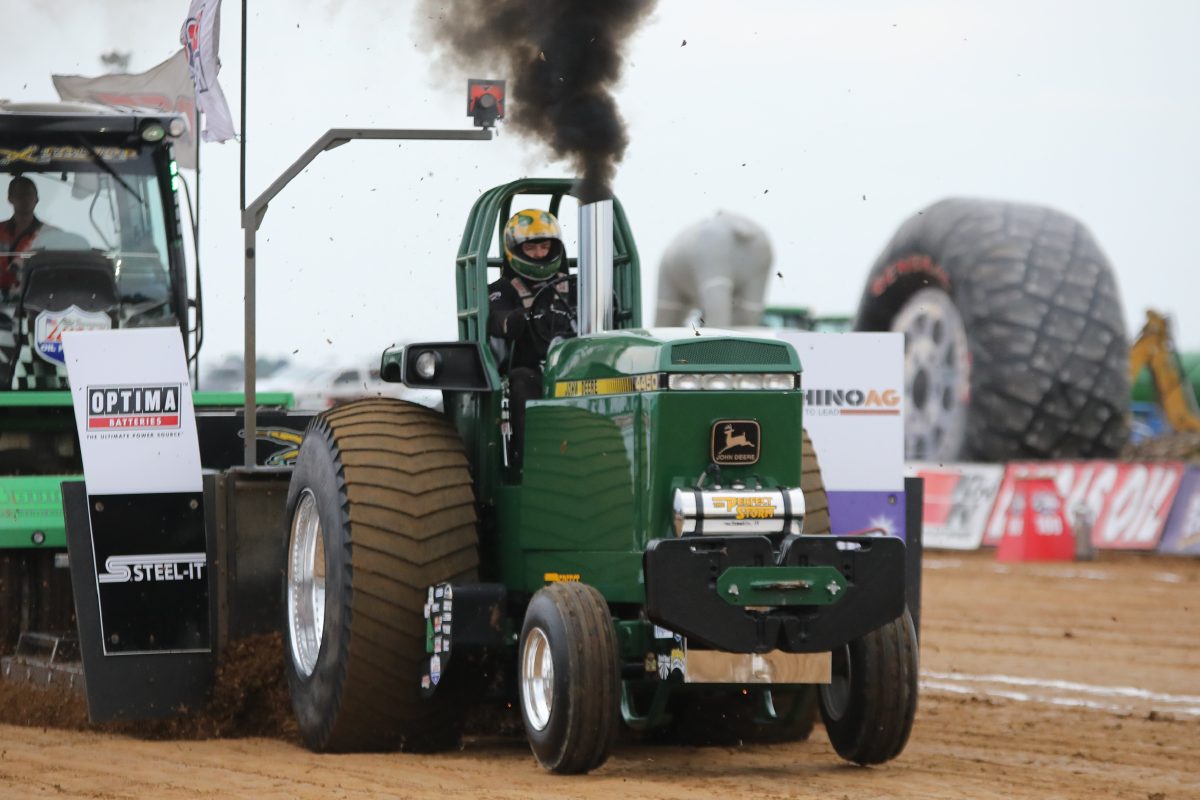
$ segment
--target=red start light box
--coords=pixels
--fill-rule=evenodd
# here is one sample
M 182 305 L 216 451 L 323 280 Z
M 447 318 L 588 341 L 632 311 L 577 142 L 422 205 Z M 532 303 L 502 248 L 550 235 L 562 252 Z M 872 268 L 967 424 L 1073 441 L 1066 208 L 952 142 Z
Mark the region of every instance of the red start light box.
M 501 119 L 505 117 L 505 80 L 468 79 L 468 102 L 467 115 L 478 117 L 482 114 L 493 119 Z

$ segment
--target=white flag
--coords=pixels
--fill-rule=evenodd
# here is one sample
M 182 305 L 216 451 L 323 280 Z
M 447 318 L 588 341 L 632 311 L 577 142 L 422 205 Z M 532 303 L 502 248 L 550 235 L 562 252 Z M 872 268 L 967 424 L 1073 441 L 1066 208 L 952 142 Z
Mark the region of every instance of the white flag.
M 147 71 L 139 74 L 114 74 L 95 77 L 53 75 L 52 79 L 60 98 L 65 101 L 79 101 L 121 108 L 137 108 L 182 114 L 187 124 L 186 132 L 174 141 L 176 161 L 181 168 L 195 168 L 195 135 L 192 128 L 195 123 L 195 100 L 185 52 L 181 49 L 171 57 Z
M 229 108 L 217 79 L 220 68 L 219 54 L 220 0 L 192 0 L 187 19 L 182 27 L 180 37 L 185 50 L 195 89 L 196 104 L 205 113 L 203 140 L 223 142 L 234 137 L 235 132 Z

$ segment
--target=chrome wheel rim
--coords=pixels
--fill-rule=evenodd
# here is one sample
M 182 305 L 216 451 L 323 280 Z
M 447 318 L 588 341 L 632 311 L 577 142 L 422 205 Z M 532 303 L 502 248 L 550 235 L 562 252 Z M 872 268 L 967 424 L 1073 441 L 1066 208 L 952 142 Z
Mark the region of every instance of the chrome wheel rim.
M 548 638 L 540 628 L 534 627 L 526 635 L 522 648 L 520 682 L 523 710 L 528 724 L 536 730 L 541 731 L 547 726 L 553 709 L 554 691 L 554 666 Z
M 961 314 L 949 296 L 943 290 L 928 288 L 916 292 L 904 305 L 894 319 L 890 329 L 905 334 L 905 456 L 910 460 L 950 460 L 959 456 L 965 441 L 970 389 L 969 348 L 965 326 Z
M 290 535 L 287 577 L 287 593 L 290 649 L 294 665 L 301 676 L 308 677 L 313 673 L 320 651 L 324 626 L 326 573 L 322 530 L 315 497 L 310 489 L 305 489 L 302 493 L 293 517 Z

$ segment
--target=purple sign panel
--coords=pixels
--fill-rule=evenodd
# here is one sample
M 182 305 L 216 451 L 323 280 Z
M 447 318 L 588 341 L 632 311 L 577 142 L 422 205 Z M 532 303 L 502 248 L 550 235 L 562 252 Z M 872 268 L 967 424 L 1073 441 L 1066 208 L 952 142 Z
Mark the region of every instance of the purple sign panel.
M 905 492 L 851 491 L 829 491 L 827 495 L 831 522 L 831 532 L 836 535 L 880 533 L 905 539 Z
M 1164 533 L 1157 552 L 1168 554 L 1200 555 L 1200 468 L 1188 467 L 1184 474 L 1165 525 Z

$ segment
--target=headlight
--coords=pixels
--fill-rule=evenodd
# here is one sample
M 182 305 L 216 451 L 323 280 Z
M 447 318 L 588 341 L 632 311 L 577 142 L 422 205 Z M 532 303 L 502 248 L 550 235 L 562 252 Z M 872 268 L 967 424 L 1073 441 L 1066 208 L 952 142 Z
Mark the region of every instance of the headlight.
M 148 120 L 142 123 L 140 130 L 140 134 L 143 140 L 150 143 L 161 141 L 164 137 L 166 133 L 165 129 L 159 122 Z
M 742 391 L 765 390 L 792 390 L 797 388 L 797 375 L 789 373 L 669 373 L 667 383 L 668 389 L 680 391 L 693 391 L 700 390 L 717 391 L 738 390 Z
M 701 388 L 701 376 L 694 374 L 670 374 L 668 381 L 669 389 L 676 390 L 697 390 Z
M 428 380 L 434 377 L 438 368 L 438 359 L 437 354 L 433 351 L 426 351 L 419 354 L 415 361 L 415 366 L 417 374 L 422 378 Z

